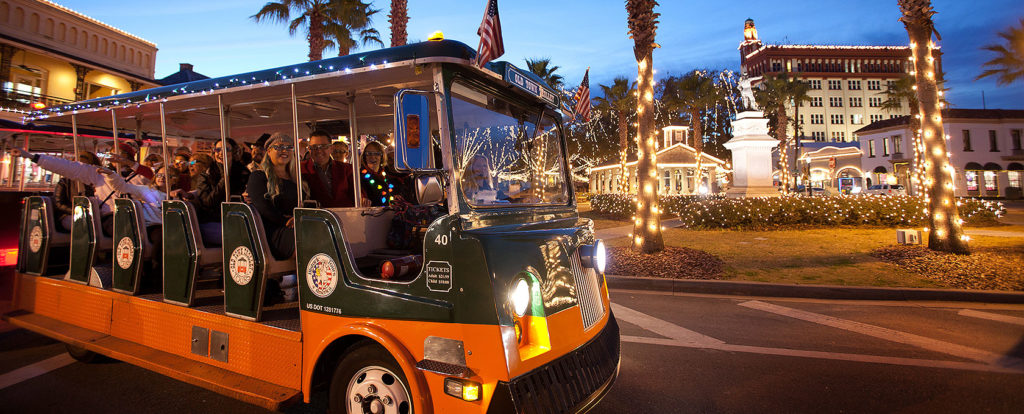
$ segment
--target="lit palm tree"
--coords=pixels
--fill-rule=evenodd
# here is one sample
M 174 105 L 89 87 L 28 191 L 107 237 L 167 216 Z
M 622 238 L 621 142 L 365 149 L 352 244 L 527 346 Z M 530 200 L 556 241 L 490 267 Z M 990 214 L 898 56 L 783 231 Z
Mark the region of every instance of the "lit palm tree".
M 664 82 L 665 87 L 662 97 L 663 104 L 675 111 L 684 112 L 689 116 L 689 123 L 693 136 L 693 146 L 696 151 L 696 170 L 698 186 L 703 182 L 702 163 L 704 144 L 704 133 L 702 121 L 703 113 L 707 108 L 713 108 L 722 103 L 723 98 L 722 91 L 715 83 L 715 74 L 708 71 L 695 70 L 680 78 L 671 77 Z
M 378 31 L 371 27 L 373 16 L 381 10 L 371 9 L 371 3 L 365 3 L 360 0 L 331 0 L 336 4 L 334 18 L 327 24 L 325 29 L 328 47 L 333 46 L 338 47 L 338 56 L 347 56 L 360 41 L 363 46 L 372 45 L 384 46 Z
M 659 201 L 657 188 L 656 133 L 654 122 L 654 87 L 652 51 L 657 46 L 655 38 L 659 14 L 653 11 L 658 2 L 654 0 L 626 0 L 626 8 L 630 35 L 634 42 L 634 54 L 638 64 L 637 90 L 638 94 L 637 106 L 638 128 L 637 132 L 638 154 L 637 170 L 638 182 L 638 197 L 632 243 L 634 250 L 644 253 L 654 253 L 664 250 L 664 243 L 661 230 Z
M 756 101 L 759 107 L 764 108 L 765 115 L 774 121 L 770 126 L 771 132 L 780 142 L 779 146 L 780 156 L 780 181 L 784 189 L 788 191 L 791 187 L 791 174 L 789 160 L 790 146 L 793 140 L 788 133 L 788 128 L 790 121 L 787 112 L 787 106 L 798 108 L 802 102 L 809 100 L 807 93 L 809 88 L 807 84 L 796 79 L 790 79 L 788 73 L 784 72 L 776 75 L 767 75 L 754 91 Z M 795 116 L 794 120 L 798 123 L 799 119 Z
M 1003 86 L 1024 79 L 1024 19 L 1020 19 L 1018 27 L 1012 27 L 997 34 L 1005 40 L 1005 45 L 1001 44 L 986 45 L 982 49 L 994 52 L 998 55 L 981 66 L 989 68 L 979 75 L 976 79 L 992 76 L 996 77 L 997 84 Z
M 924 188 L 926 192 L 930 227 L 928 248 L 934 250 L 964 254 L 970 253 L 957 208 L 953 187 L 954 168 L 950 164 L 946 146 L 944 129 L 941 118 L 937 72 L 932 54 L 933 48 L 932 35 L 935 31 L 932 17 L 935 13 L 929 0 L 897 0 L 902 15 L 900 19 L 904 24 L 909 36 L 914 68 L 910 75 L 916 76 L 917 108 L 921 123 L 921 137 L 925 175 Z
M 631 84 L 626 77 L 618 77 L 613 80 L 612 86 L 599 85 L 603 92 L 603 97 L 598 97 L 594 99 L 597 104 L 597 109 L 615 114 L 618 126 L 619 138 L 620 172 L 619 180 L 620 186 L 619 190 L 624 193 L 629 193 L 628 178 L 625 166 L 628 146 L 628 117 L 636 108 L 636 94 L 635 83 Z
M 389 22 L 391 25 L 391 47 L 404 46 L 407 42 L 408 8 L 408 0 L 391 0 L 391 12 L 389 15 Z
M 916 82 L 915 76 L 905 75 L 899 79 L 891 82 L 885 91 L 879 92 L 884 98 L 879 108 L 890 113 L 904 113 L 904 105 L 911 111 L 915 111 L 918 107 L 917 93 L 914 89 Z M 920 119 L 916 116 L 909 116 L 908 126 L 911 132 L 914 151 L 913 165 L 914 169 L 913 178 L 915 195 L 920 196 L 924 195 L 919 187 L 925 180 L 921 147 L 922 143 L 918 132 L 921 127 Z
M 555 73 L 560 67 L 551 64 L 550 58 L 540 58 L 530 59 L 526 58 L 525 61 L 528 70 L 532 73 L 537 75 L 547 83 L 548 85 L 557 90 L 564 86 L 564 76 Z

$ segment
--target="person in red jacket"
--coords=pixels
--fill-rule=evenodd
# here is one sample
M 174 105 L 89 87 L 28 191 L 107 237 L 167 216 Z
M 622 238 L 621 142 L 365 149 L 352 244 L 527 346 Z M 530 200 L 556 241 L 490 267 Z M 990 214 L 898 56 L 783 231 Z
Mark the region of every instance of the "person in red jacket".
M 331 144 L 329 136 L 326 132 L 318 130 L 312 132 L 308 140 L 309 157 L 301 163 L 303 178 L 310 188 L 311 198 L 319 202 L 322 208 L 355 207 L 354 198 L 352 168 L 350 164 L 336 161 L 331 158 Z

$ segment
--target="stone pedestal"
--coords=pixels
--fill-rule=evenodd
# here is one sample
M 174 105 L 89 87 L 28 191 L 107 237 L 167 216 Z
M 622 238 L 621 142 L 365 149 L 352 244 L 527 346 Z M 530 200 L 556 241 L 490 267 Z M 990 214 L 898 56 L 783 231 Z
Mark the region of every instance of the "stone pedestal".
M 744 197 L 771 196 L 779 196 L 780 192 L 774 187 L 772 177 L 773 168 L 772 163 L 772 149 L 779 145 L 779 141 L 769 136 L 768 121 L 760 111 L 745 111 L 738 114 L 736 119 L 732 124 L 734 137 L 723 145 L 732 152 L 733 179 L 732 186 L 726 191 L 726 195 L 731 198 Z

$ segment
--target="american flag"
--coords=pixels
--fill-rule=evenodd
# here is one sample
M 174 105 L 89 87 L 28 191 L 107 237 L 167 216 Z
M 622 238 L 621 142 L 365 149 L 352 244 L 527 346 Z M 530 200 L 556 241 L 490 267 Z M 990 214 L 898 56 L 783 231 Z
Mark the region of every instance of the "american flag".
M 589 76 L 589 68 L 588 68 L 582 81 L 580 86 L 577 89 L 574 98 L 577 102 L 573 109 L 573 113 L 574 117 L 579 116 L 583 118 L 584 122 L 588 122 L 591 109 L 590 99 Z
M 504 54 L 504 50 L 499 16 L 498 11 L 497 0 L 488 0 L 487 8 L 483 19 L 478 31 L 480 38 L 480 42 L 478 47 L 476 65 L 481 67 L 488 62 L 497 58 Z

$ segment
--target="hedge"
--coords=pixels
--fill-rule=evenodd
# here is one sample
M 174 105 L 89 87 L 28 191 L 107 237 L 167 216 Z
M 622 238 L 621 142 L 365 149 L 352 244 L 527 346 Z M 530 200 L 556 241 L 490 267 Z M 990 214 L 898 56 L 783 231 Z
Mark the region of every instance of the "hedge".
M 661 196 L 661 206 L 667 215 L 678 216 L 684 228 L 703 229 L 741 229 L 758 230 L 800 227 L 845 226 L 896 226 L 923 227 L 927 225 L 924 202 L 917 197 L 880 195 L 847 195 L 824 197 L 788 195 L 780 197 L 727 199 L 719 196 Z M 996 218 L 1005 213 L 1002 203 L 970 198 L 958 199 L 960 215 L 967 225 L 996 224 Z M 591 202 L 595 211 L 626 218 L 634 214 L 635 207 L 632 194 L 593 195 Z

